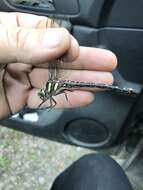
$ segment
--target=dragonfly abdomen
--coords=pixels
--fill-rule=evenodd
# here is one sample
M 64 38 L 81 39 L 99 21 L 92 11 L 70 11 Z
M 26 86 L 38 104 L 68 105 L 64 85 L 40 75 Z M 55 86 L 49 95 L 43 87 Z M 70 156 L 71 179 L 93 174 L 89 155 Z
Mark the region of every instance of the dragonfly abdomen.
M 52 80 L 51 83 L 56 84 L 57 88 L 56 90 L 55 88 L 55 94 L 59 94 L 59 93 L 64 91 L 62 90 L 74 90 L 78 89 L 83 90 L 89 90 L 93 91 L 98 89 L 101 90 L 108 90 L 123 94 L 125 94 L 131 96 L 136 96 L 137 94 L 137 93 L 134 89 L 130 88 L 119 88 L 118 86 L 106 84 L 103 84 L 91 82 L 84 82 L 68 80 Z M 58 93 L 56 92 L 57 90 L 58 92 Z

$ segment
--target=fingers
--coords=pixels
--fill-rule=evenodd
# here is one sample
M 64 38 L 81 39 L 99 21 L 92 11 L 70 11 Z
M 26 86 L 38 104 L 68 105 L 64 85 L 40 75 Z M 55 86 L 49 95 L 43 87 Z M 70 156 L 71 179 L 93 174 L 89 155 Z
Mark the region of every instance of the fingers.
M 92 93 L 84 91 L 80 91 L 76 90 L 77 91 L 70 92 L 66 91 L 68 99 L 68 102 L 64 94 L 61 94 L 53 97 L 57 104 L 56 103 L 56 108 L 73 108 L 78 107 L 85 106 L 92 102 L 94 99 L 94 95 Z M 39 89 L 34 89 L 30 91 L 29 96 L 27 102 L 28 107 L 33 108 L 33 109 L 38 107 L 41 103 L 42 101 L 38 96 Z M 46 108 L 50 106 L 50 102 L 49 100 L 42 104 L 41 108 Z
M 103 84 L 112 84 L 113 82 L 113 77 L 111 73 L 107 72 L 92 71 L 78 70 L 64 70 L 62 79 L 80 81 L 89 82 L 93 82 Z M 47 69 L 33 69 L 33 71 L 29 74 L 29 78 L 32 86 L 35 88 L 43 88 L 48 80 L 49 79 L 48 75 L 49 73 Z M 40 77 L 40 81 L 39 79 Z
M 71 80 L 75 80 L 82 81 L 99 83 L 112 84 L 113 82 L 113 77 L 111 73 L 110 73 L 117 65 L 117 59 L 115 55 L 111 52 L 110 51 L 101 49 L 84 47 L 80 47 L 80 51 L 79 56 L 76 60 L 76 61 L 68 63 L 64 63 L 64 64 L 60 66 L 66 70 L 60 70 L 61 74 L 61 77 L 64 79 Z M 46 81 L 49 79 L 49 71 L 45 69 L 40 69 L 34 68 L 36 69 L 33 69 L 29 76 L 32 85 L 37 88 L 41 88 L 45 85 Z M 80 69 L 78 70 L 70 70 L 67 68 L 76 69 Z M 41 78 L 40 79 L 40 80 L 37 79 Z
M 67 30 L 63 28 L 41 29 L 36 29 L 14 28 L 9 28 L 3 27 L 1 24 L 0 29 L 0 63 L 15 63 L 20 62 L 34 65 L 47 62 L 57 58 L 63 55 L 64 54 L 68 53 L 68 58 L 72 60 L 74 60 L 78 55 L 78 44 L 75 39 L 73 39 Z

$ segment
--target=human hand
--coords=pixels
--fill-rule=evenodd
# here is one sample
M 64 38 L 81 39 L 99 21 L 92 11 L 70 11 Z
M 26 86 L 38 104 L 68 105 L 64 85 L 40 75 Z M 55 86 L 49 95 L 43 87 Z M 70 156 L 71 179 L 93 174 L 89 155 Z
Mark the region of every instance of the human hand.
M 39 90 L 44 87 L 48 79 L 48 62 L 52 61 L 64 55 L 65 64 L 64 65 L 66 79 L 71 80 L 75 80 L 99 83 L 112 84 L 113 80 L 111 72 L 117 65 L 117 60 L 114 54 L 109 51 L 95 48 L 84 47 L 80 47 L 74 37 L 72 37 L 66 29 L 60 28 L 51 28 L 51 20 L 44 17 L 21 13 L 0 13 L 0 65 L 7 64 L 6 68 L 0 71 L 0 94 L 1 92 L 0 101 L 0 118 L 5 118 L 21 110 L 23 107 L 27 106 L 31 108 L 37 108 L 41 101 L 37 94 L 38 94 Z M 76 91 L 68 92 L 68 96 L 70 103 L 66 100 L 63 94 L 56 96 L 55 99 L 57 103 L 57 107 L 63 107 L 63 108 L 84 106 L 93 101 L 94 97 L 93 93 L 86 91 L 74 90 Z M 44 105 L 45 107 L 49 105 L 48 100 Z

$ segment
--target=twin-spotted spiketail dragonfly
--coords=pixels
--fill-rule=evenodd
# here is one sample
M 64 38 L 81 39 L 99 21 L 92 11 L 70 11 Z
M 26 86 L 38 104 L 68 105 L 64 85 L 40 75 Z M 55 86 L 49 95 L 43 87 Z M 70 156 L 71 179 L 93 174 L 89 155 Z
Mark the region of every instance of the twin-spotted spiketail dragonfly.
M 137 96 L 138 94 L 139 93 L 135 90 L 131 88 L 121 88 L 117 86 L 113 85 L 102 84 L 98 84 L 93 82 L 84 82 L 65 80 L 61 80 L 59 77 L 59 70 L 61 62 L 62 64 L 62 60 L 60 57 L 59 59 L 53 62 L 49 63 L 49 79 L 46 84 L 45 88 L 41 89 L 38 94 L 38 95 L 42 101 L 40 105 L 39 106 L 40 109 L 44 103 L 48 100 L 50 101 L 50 106 L 46 108 L 50 109 L 56 106 L 57 103 L 53 97 L 64 92 L 66 100 L 68 101 L 68 97 L 67 96 L 66 91 L 71 91 L 76 90 L 76 89 L 93 91 L 98 89 L 103 90 L 107 90 L 122 94 L 128 95 L 131 96 Z M 51 25 L 51 27 L 54 27 L 55 21 L 55 19 L 53 19 Z M 58 24 L 61 24 L 63 22 L 58 22 Z

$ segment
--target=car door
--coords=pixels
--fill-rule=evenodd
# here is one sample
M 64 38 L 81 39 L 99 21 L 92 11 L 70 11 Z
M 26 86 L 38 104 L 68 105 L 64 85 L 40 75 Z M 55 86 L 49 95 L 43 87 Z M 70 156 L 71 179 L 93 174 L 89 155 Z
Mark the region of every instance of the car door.
M 141 84 L 143 80 L 143 66 L 142 62 L 143 58 L 143 23 L 141 18 L 143 18 L 143 1 L 141 0 L 136 1 L 132 0 L 79 0 L 47 0 L 43 1 L 37 0 L 21 0 L 17 1 L 13 0 L 0 0 L 0 11 L 13 11 L 30 13 L 58 18 L 66 23 L 71 33 L 78 41 L 80 45 L 94 47 L 105 48 L 113 51 L 117 55 L 119 64 L 117 69 L 114 73 L 115 81 L 115 85 L 116 85 L 122 88 L 129 88 L 134 89 L 138 92 L 141 92 Z M 41 111 L 29 112 L 28 110 L 24 110 L 12 117 L 0 123 L 5 126 L 34 135 L 60 142 L 94 149 L 99 148 L 104 148 L 114 146 L 119 143 L 124 141 L 129 133 L 135 126 L 133 125 L 136 120 L 137 113 L 141 113 L 141 109 L 137 112 L 142 96 L 138 97 L 127 96 L 126 94 L 108 91 L 96 94 L 96 100 L 90 105 L 83 108 L 54 110 L 48 111 Z

